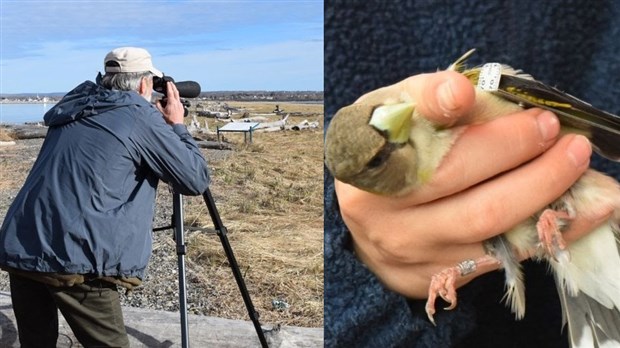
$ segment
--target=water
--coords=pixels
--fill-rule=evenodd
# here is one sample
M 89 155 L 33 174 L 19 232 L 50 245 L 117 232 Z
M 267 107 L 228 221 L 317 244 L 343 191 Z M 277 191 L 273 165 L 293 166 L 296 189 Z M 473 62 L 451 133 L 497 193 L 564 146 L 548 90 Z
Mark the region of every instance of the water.
M 43 116 L 54 104 L 50 103 L 42 104 L 29 103 L 19 104 L 12 104 L 8 103 L 6 104 L 0 103 L 0 123 L 7 124 L 22 124 L 28 122 L 43 122 Z

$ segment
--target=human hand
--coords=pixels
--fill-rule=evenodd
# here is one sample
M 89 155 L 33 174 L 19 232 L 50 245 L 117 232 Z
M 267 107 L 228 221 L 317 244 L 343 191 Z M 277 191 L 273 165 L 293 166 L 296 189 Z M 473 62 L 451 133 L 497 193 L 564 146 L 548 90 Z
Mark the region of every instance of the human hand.
M 156 106 L 159 111 L 163 114 L 163 117 L 166 122 L 171 125 L 176 124 L 184 124 L 184 108 L 180 100 L 179 92 L 174 83 L 168 81 L 166 86 L 167 90 L 166 94 L 167 100 L 165 107 L 161 105 L 161 101 L 158 100 Z
M 357 255 L 388 287 L 406 296 L 414 298 L 427 298 L 431 276 L 466 259 L 477 259 L 485 254 L 482 242 L 505 231 L 535 213 L 566 191 L 588 167 L 591 146 L 584 137 L 572 135 L 559 137 L 559 122 L 552 113 L 538 109 L 530 109 L 466 127 L 429 181 L 405 196 L 391 197 L 372 194 L 336 180 L 335 188 L 344 221 L 351 232 Z M 475 94 L 472 84 L 458 73 L 446 72 L 417 75 L 390 86 L 372 92 L 360 98 L 357 103 L 377 104 L 391 98 L 397 100 L 404 94 L 411 96 L 420 112 L 435 123 L 449 126 L 460 123 L 469 117 L 475 101 Z M 456 285 L 461 286 L 480 274 L 496 269 L 498 265 L 487 265 L 476 272 L 458 279 Z M 586 232 L 577 232 L 563 236 L 569 243 Z

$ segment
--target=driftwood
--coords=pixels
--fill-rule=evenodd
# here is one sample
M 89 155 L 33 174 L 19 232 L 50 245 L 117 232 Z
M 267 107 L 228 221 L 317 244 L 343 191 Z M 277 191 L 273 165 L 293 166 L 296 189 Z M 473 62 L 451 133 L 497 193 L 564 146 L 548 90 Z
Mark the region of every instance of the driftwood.
M 289 129 L 297 131 L 304 129 L 314 129 L 319 127 L 319 123 L 318 121 L 310 122 L 308 120 L 304 120 L 298 124 L 290 127 L 292 128 Z
M 222 150 L 231 150 L 233 149 L 232 145 L 226 142 L 221 142 L 206 140 L 197 140 L 196 142 L 199 148 L 204 148 Z
M 233 120 L 232 118 L 230 121 L 231 122 L 260 122 L 265 122 L 269 120 L 267 117 L 261 116 L 253 116 L 255 117 L 250 117 L 238 119 Z
M 231 117 L 231 113 L 230 112 L 210 111 L 196 111 L 197 116 L 214 118 L 221 119 L 227 119 Z
M 288 115 L 282 119 L 278 121 L 269 122 L 265 122 L 259 123 L 255 130 L 259 129 L 268 128 L 284 128 L 286 124 L 287 120 L 289 116 Z
M 209 132 L 208 122 L 205 119 L 205 127 L 203 128 L 202 129 L 200 123 L 195 115 L 192 116 L 192 120 L 190 123 L 187 127 L 187 128 L 190 133 L 199 132 Z
M 221 141 L 211 140 L 216 138 L 215 133 L 211 134 L 203 133 L 202 132 L 203 136 L 198 135 L 198 133 L 193 133 L 193 139 L 197 142 L 198 147 L 203 148 L 221 150 L 233 150 L 233 145 L 225 141 Z
M 277 116 L 277 114 L 273 113 L 256 113 L 253 115 L 258 116 L 268 117 Z M 248 117 L 244 117 L 242 118 L 246 118 Z
M 260 128 L 255 130 L 255 132 L 272 132 L 281 131 L 285 128 L 283 127 L 270 127 L 266 128 Z
M 274 132 L 278 131 L 287 130 L 299 131 L 305 129 L 315 129 L 319 127 L 319 122 L 315 121 L 316 122 L 310 122 L 306 120 L 296 125 L 279 125 L 268 127 L 261 128 L 257 127 L 256 131 L 261 132 Z
M 26 139 L 45 138 L 47 131 L 47 127 L 36 124 L 24 124 L 22 125 L 8 125 L 4 127 L 6 131 L 12 138 L 17 139 Z
M 122 310 L 125 324 L 127 329 L 130 346 L 135 347 L 181 347 L 181 339 L 178 313 L 124 306 Z M 227 319 L 192 314 L 188 314 L 189 330 L 191 345 L 197 347 L 260 347 L 254 326 L 248 321 Z M 271 323 L 261 322 L 269 347 L 293 347 L 300 348 L 323 347 L 324 333 L 323 328 L 307 328 L 275 325 Z M 19 347 L 16 336 L 16 322 L 8 292 L 0 292 L 0 324 L 4 333 L 0 336 L 0 347 L 12 348 Z M 58 347 L 68 347 L 75 346 L 76 339 L 64 317 L 60 316 Z

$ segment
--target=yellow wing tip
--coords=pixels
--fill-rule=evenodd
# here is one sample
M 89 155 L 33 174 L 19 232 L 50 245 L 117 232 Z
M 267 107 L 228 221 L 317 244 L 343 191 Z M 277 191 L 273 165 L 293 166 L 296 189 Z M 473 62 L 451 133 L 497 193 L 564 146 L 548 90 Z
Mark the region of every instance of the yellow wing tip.
M 466 60 L 474 53 L 476 49 L 472 48 L 460 57 L 446 69 L 450 71 L 455 71 L 461 73 L 469 79 L 473 85 L 477 85 L 480 71 L 480 67 L 470 68 L 468 69 L 466 65 Z
M 474 53 L 476 49 L 472 48 L 460 57 L 446 69 L 452 71 L 460 72 L 462 73 L 466 68 L 465 61 Z

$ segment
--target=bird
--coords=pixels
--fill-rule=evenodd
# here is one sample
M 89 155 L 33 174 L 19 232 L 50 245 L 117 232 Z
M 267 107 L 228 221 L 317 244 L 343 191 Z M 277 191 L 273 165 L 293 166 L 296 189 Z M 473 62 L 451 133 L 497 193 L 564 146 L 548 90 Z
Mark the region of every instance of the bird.
M 325 165 L 334 178 L 363 190 L 385 196 L 402 196 L 426 184 L 460 135 L 469 125 L 483 123 L 513 112 L 535 107 L 551 110 L 558 115 L 563 133 L 581 133 L 589 138 L 595 151 L 613 161 L 620 161 L 620 118 L 535 79 L 530 75 L 504 64 L 489 63 L 469 68 L 466 63 L 473 49 L 463 55 L 447 68 L 465 75 L 475 87 L 475 103 L 469 114 L 452 127 L 435 124 L 421 114 L 411 96 L 405 94 L 396 97 L 377 92 L 377 97 L 343 107 L 333 117 L 325 134 Z M 525 285 L 519 255 L 531 255 L 533 259 L 548 263 L 554 277 L 562 308 L 563 325 L 568 325 L 570 347 L 620 347 L 620 185 L 616 180 L 590 168 L 560 197 L 540 211 L 507 231 L 484 242 L 486 255 L 480 259 L 464 261 L 434 275 L 429 288 L 426 310 L 429 319 L 434 325 L 435 301 L 438 295 L 451 305 L 445 309 L 453 309 L 456 305 L 455 278 L 473 272 L 480 263 L 495 262 L 504 270 L 506 291 L 504 301 L 518 320 L 525 316 Z M 561 232 L 583 222 L 592 232 L 568 245 L 564 242 Z

